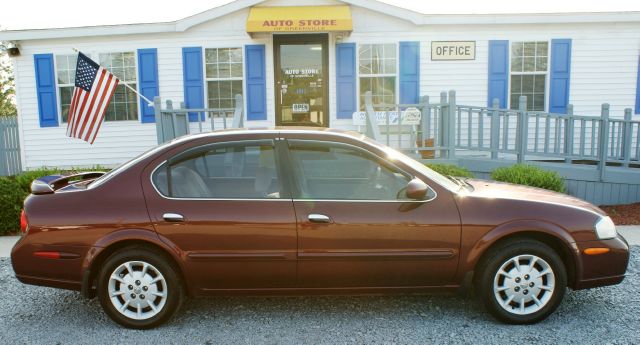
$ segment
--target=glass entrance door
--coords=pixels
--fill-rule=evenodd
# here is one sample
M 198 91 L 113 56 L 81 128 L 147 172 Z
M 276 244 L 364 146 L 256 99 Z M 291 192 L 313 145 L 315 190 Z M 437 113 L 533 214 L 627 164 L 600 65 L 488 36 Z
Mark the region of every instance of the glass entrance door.
M 275 84 L 276 125 L 289 126 L 309 126 L 328 127 L 328 117 L 327 95 L 328 82 L 327 78 L 328 62 L 328 34 L 303 34 L 301 35 L 274 35 Z

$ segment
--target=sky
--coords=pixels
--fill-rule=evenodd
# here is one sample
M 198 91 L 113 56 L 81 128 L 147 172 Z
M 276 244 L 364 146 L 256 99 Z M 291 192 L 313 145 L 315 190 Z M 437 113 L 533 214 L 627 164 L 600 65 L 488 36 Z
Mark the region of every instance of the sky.
M 96 5 L 98 1 L 56 0 L 9 0 L 0 12 L 0 29 L 28 29 L 138 23 L 173 21 L 231 2 L 227 0 L 185 0 L 160 2 L 156 0 L 109 0 Z M 533 1 L 495 0 L 384 0 L 383 2 L 419 12 L 432 14 L 511 13 L 591 12 L 624 11 L 640 11 L 640 0 L 537 0 Z M 88 4 L 85 6 L 78 6 L 78 4 Z

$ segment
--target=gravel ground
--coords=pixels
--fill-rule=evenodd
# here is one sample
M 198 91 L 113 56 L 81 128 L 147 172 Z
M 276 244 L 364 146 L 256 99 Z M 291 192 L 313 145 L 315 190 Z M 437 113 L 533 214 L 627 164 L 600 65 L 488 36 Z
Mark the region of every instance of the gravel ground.
M 126 343 L 147 344 L 276 344 L 280 343 L 295 344 L 414 344 L 444 343 L 459 344 L 526 344 L 640 344 L 640 247 L 634 246 L 627 278 L 621 285 L 568 293 L 562 305 L 550 318 L 534 326 L 511 326 L 498 323 L 484 312 L 479 301 L 451 296 L 391 296 L 329 297 L 291 297 L 269 298 L 260 297 L 202 298 L 187 301 L 177 318 L 168 324 L 157 329 L 146 331 L 127 330 L 116 325 L 107 318 L 96 299 L 88 301 L 75 292 L 23 285 L 15 279 L 8 259 L 0 259 L 0 344 L 122 344 Z

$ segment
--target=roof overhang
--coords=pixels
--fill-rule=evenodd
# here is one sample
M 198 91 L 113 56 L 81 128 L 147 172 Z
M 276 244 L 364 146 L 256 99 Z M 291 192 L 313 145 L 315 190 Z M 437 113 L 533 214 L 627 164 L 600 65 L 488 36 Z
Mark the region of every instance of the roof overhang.
M 598 23 L 640 23 L 640 12 L 614 12 L 580 13 L 512 14 L 424 14 L 372 0 L 339 0 L 346 5 L 360 7 L 404 20 L 418 26 L 429 25 L 474 25 L 549 24 Z M 96 26 L 64 28 L 0 31 L 0 41 L 17 41 L 104 36 L 169 33 L 183 32 L 193 27 L 232 13 L 261 4 L 266 0 L 238 0 L 228 4 L 211 9 L 195 15 L 171 22 Z

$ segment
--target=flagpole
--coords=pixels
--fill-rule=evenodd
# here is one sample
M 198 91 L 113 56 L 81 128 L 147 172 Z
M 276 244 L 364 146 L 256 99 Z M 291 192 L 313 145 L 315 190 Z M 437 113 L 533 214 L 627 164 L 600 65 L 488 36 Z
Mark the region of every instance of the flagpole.
M 152 107 L 154 106 L 154 102 L 150 100 L 146 97 L 140 93 L 135 89 L 129 85 L 125 83 L 121 83 L 118 85 L 122 85 L 128 88 L 137 95 L 148 103 L 148 106 Z M 80 53 L 80 52 L 76 47 L 72 48 L 76 53 Z

